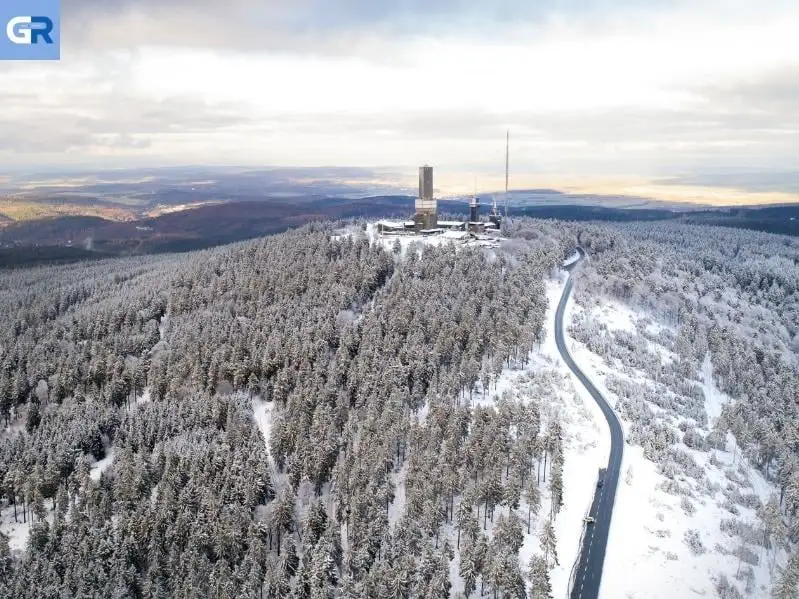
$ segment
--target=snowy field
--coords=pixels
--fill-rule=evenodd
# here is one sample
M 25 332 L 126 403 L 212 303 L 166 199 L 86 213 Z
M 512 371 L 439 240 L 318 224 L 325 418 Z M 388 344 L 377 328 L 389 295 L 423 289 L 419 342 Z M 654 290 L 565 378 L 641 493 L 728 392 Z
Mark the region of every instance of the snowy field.
M 757 599 L 770 597 L 772 579 L 788 557 L 782 549 L 761 547 L 763 526 L 757 510 L 779 491 L 743 459 L 731 434 L 718 450 L 712 447 L 696 449 L 685 444 L 685 430 L 693 430 L 706 438 L 728 398 L 718 390 L 712 379 L 712 364 L 707 357 L 696 381 L 704 396 L 703 407 L 708 422 L 699 427 L 694 419 L 645 399 L 664 435 L 671 429 L 676 440 L 674 453 L 682 462 L 676 471 L 647 457 L 643 446 L 630 440 L 632 425 L 629 418 L 621 417 L 627 440 L 600 592 L 601 599 L 664 599 L 700 597 L 717 597 L 717 585 L 723 577 L 745 597 Z M 664 392 L 644 371 L 621 364 L 618 359 L 602 357 L 571 337 L 567 341 L 576 361 L 619 413 L 619 395 L 610 391 L 624 381 Z M 567 314 L 567 320 L 605 325 L 608 332 L 646 330 L 650 352 L 664 362 L 674 359 L 673 351 L 651 339 L 668 327 L 651 323 L 618 303 L 604 300 L 589 308 L 574 305 Z

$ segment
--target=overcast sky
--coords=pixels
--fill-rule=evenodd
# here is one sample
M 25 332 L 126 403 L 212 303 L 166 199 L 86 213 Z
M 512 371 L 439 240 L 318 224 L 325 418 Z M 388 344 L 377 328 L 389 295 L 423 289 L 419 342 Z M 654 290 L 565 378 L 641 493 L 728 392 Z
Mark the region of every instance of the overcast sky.
M 13 166 L 187 164 L 416 166 L 427 161 L 445 172 L 500 176 L 503 170 L 505 129 L 510 128 L 513 180 L 584 181 L 591 180 L 650 182 L 679 174 L 687 184 L 724 184 L 727 174 L 736 173 L 737 188 L 744 174 L 775 171 L 768 190 L 795 192 L 799 136 L 799 5 L 795 0 L 269 0 L 62 0 L 62 61 L 54 63 L 0 63 L 0 163 Z

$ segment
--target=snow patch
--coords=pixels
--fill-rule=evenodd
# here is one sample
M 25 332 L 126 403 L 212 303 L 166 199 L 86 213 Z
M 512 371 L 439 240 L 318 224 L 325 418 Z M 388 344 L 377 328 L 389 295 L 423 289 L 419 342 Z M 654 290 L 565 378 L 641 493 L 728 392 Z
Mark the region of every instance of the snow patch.
M 447 230 L 437 234 L 423 235 L 413 233 L 393 235 L 385 235 L 378 233 L 377 223 L 369 223 L 363 231 L 360 226 L 350 226 L 337 231 L 331 238 L 335 240 L 358 235 L 365 235 L 370 242 L 379 244 L 388 251 L 393 251 L 396 242 L 399 242 L 400 249 L 399 256 L 405 257 L 410 246 L 415 243 L 421 246 L 431 246 L 454 245 L 458 247 L 476 247 L 497 248 L 506 238 L 490 235 L 471 235 L 461 231 Z
M 25 424 L 23 416 L 17 416 L 16 418 L 12 418 L 9 424 L 3 427 L 0 431 L 0 439 L 4 438 L 10 438 L 15 436 L 22 432 L 25 428 Z
M 115 449 L 111 448 L 103 459 L 96 462 L 92 465 L 89 474 L 91 479 L 96 482 L 100 480 L 101 474 L 106 471 L 113 462 L 115 455 Z
M 407 461 L 402 466 L 400 470 L 391 473 L 391 477 L 394 488 L 394 500 L 389 504 L 388 517 L 389 527 L 392 531 L 401 518 L 405 511 L 406 500 L 405 483 L 407 471 Z
M 256 395 L 252 400 L 253 412 L 255 421 L 264 438 L 265 446 L 269 459 L 270 463 L 274 463 L 269 449 L 269 442 L 271 431 L 273 403 L 265 401 Z
M 23 523 L 22 509 L 22 505 L 18 504 L 16 508 L 17 514 L 17 522 L 14 518 L 14 506 L 9 506 L 0 512 L 0 532 L 9 537 L 9 547 L 12 553 L 20 554 L 26 550 L 28 540 L 32 524 L 30 511 L 29 510 L 27 521 Z M 53 514 L 48 508 L 47 520 L 51 525 L 53 521 Z
M 564 261 L 563 266 L 567 267 L 579 261 L 580 257 L 580 253 L 576 250 L 573 255 L 571 255 L 568 259 Z
M 169 316 L 165 314 L 159 320 L 158 331 L 159 329 L 159 339 L 164 340 L 167 329 L 169 325 Z
M 144 389 L 141 395 L 137 396 L 134 402 L 129 405 L 128 409 L 130 412 L 135 411 L 138 407 L 151 401 L 151 392 L 149 387 Z
M 703 361 L 701 373 L 702 373 L 703 390 L 705 398 L 705 403 L 709 421 L 711 425 L 720 415 L 723 406 L 730 401 L 729 397 L 718 389 L 713 381 L 713 368 L 709 353 Z

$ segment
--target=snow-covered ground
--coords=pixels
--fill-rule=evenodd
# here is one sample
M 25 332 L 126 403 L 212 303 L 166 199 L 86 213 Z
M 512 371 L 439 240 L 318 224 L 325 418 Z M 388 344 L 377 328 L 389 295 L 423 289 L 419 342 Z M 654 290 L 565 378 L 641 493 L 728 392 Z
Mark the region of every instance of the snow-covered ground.
M 113 448 L 108 450 L 107 454 L 103 459 L 96 462 L 92 465 L 89 474 L 91 479 L 95 481 L 99 481 L 102 473 L 108 469 L 113 462 L 115 455 Z
M 506 239 L 498 236 L 478 235 L 474 237 L 462 231 L 449 230 L 442 233 L 429 235 L 407 234 L 391 234 L 383 235 L 377 232 L 377 223 L 368 223 L 365 233 L 370 241 L 378 243 L 391 252 L 398 241 L 400 248 L 400 255 L 404 257 L 410 245 L 415 244 L 422 246 L 436 246 L 447 245 L 495 248 Z M 339 238 L 359 234 L 363 231 L 359 226 L 353 225 L 337 232 L 334 238 Z
M 570 265 L 575 263 L 576 262 L 580 259 L 580 255 L 578 251 L 576 251 L 562 264 L 565 266 L 570 266 Z
M 23 523 L 22 508 L 21 504 L 17 506 L 17 522 L 14 518 L 14 509 L 13 505 L 6 507 L 0 514 L 0 532 L 9 537 L 9 547 L 12 552 L 19 553 L 25 551 L 30 533 L 31 525 L 32 525 L 30 512 L 29 511 L 27 521 Z M 53 514 L 50 510 L 50 501 L 46 501 L 47 515 L 47 520 L 52 524 L 53 518 Z
M 554 597 L 566 596 L 571 571 L 578 554 L 584 516 L 589 509 L 599 468 L 606 464 L 609 450 L 609 437 L 606 424 L 598 408 L 585 390 L 575 385 L 570 371 L 560 359 L 554 339 L 554 325 L 555 311 L 563 289 L 565 279 L 560 272 L 558 280 L 546 281 L 548 304 L 544 341 L 530 356 L 531 360 L 524 368 L 509 368 L 504 370 L 486 394 L 479 388 L 472 398 L 472 406 L 494 404 L 494 398 L 505 396 L 516 402 L 538 401 L 541 411 L 542 429 L 554 418 L 560 419 L 564 434 L 563 504 L 554 522 L 559 563 L 550 573 Z M 520 552 L 520 565 L 525 576 L 531 556 L 541 553 L 539 534 L 551 508 L 551 494 L 547 484 L 542 483 L 540 515 L 533 517 L 530 534 L 524 526 L 524 542 Z M 457 529 L 454 525 L 444 526 L 444 538 L 448 538 L 455 555 L 450 563 L 451 597 L 463 597 L 463 581 L 459 575 L 460 555 L 456 547 Z M 405 503 L 404 485 L 405 467 L 392 475 L 396 486 L 395 498 L 389 510 L 389 521 L 393 524 L 401 518 Z M 522 500 L 517 513 L 525 524 L 527 520 L 527 503 Z M 491 538 L 493 525 L 488 521 L 486 533 Z M 507 508 L 497 509 L 496 516 L 507 513 Z M 424 409 L 419 413 L 419 421 L 424 422 Z M 479 589 L 472 596 L 479 597 Z
M 690 506 L 686 507 L 680 495 L 663 489 L 670 480 L 660 472 L 659 466 L 645 457 L 642 447 L 627 444 L 601 588 L 602 599 L 664 599 L 715 596 L 714 583 L 722 572 L 747 597 L 766 597 L 772 572 L 783 557 L 750 544 L 749 551 L 757 555 L 758 565 L 752 567 L 750 581 L 745 580 L 748 566 L 733 553 L 739 550 L 742 540 L 720 530 L 722 520 L 740 519 L 757 526 L 755 510 L 738 505 L 738 516 L 728 512 L 727 485 L 733 484 L 744 494 L 755 495 L 764 502 L 775 489 L 735 454 L 731 443 L 725 451 L 702 452 L 679 444 L 705 474 L 697 480 L 677 476 L 679 482 L 691 491 Z M 548 303 L 545 338 L 524 368 L 506 368 L 486 394 L 478 387 L 472 398 L 473 405 L 491 405 L 496 397 L 506 396 L 517 402 L 539 401 L 543 426 L 555 417 L 563 424 L 564 438 L 563 505 L 555 521 L 559 564 L 550 572 L 553 597 L 566 597 L 584 526 L 583 519 L 593 497 L 598 469 L 606 465 L 610 445 L 607 425 L 599 408 L 561 360 L 554 341 L 554 317 L 565 279 L 562 273 L 546 284 Z M 613 405 L 617 398 L 606 385 L 609 376 L 641 379 L 641 372 L 632 377 L 629 369 L 609 362 L 567 336 L 567 341 L 576 360 Z M 590 319 L 604 324 L 610 330 L 636 334 L 641 316 L 621 305 L 603 301 L 590 309 Z M 530 557 L 541 552 L 539 535 L 550 509 L 550 489 L 542 484 L 542 505 L 529 534 L 525 531 L 519 562 L 526 576 Z M 708 360 L 703 366 L 701 380 L 711 423 L 726 399 L 712 383 L 712 365 Z M 447 538 L 456 555 L 450 564 L 451 597 L 463 597 L 463 583 L 459 574 L 459 553 L 456 548 L 457 528 L 451 525 L 445 526 L 442 541 Z M 405 467 L 392 474 L 395 485 L 395 498 L 389 509 L 389 523 L 395 526 L 405 510 Z M 267 441 L 270 434 L 272 404 L 256 398 L 252 401 L 255 420 Z M 694 556 L 686 543 L 686 534 L 697 534 L 705 552 Z M 673 355 L 670 349 L 650 342 L 650 349 L 667 362 Z M 571 301 L 566 312 L 567 323 L 585 310 Z M 645 329 L 654 336 L 668 327 L 648 322 Z M 523 499 L 516 513 L 526 522 L 527 506 Z M 670 420 L 680 438 L 679 419 Z M 424 409 L 417 416 L 421 423 L 426 419 Z M 493 527 L 489 521 L 486 531 L 490 539 Z M 342 529 L 343 541 L 346 547 L 346 529 Z M 631 424 L 623 421 L 626 434 Z M 386 243 L 393 244 L 395 238 L 386 238 Z M 507 513 L 504 506 L 496 515 Z
M 732 521 L 740 521 L 762 536 L 762 528 L 756 509 L 758 503 L 765 503 L 778 490 L 744 460 L 730 434 L 725 450 L 695 450 L 678 441 L 674 445 L 697 465 L 665 477 L 660 466 L 646 457 L 641 446 L 627 443 L 625 451 L 600 592 L 601 599 L 663 599 L 701 597 L 716 597 L 715 585 L 720 576 L 725 576 L 744 596 L 756 599 L 769 597 L 772 577 L 786 560 L 785 552 L 779 549 L 766 550 L 752 541 L 724 531 Z M 568 343 L 575 359 L 613 406 L 619 397 L 608 390 L 608 377 L 654 385 L 643 372 L 621 366 L 616 360 L 604 358 L 588 350 L 584 344 L 568 338 Z M 603 300 L 587 310 L 584 319 L 603 322 L 610 331 L 634 331 L 639 316 L 618 303 Z M 708 357 L 702 366 L 699 381 L 705 397 L 704 404 L 709 424 L 696 430 L 706 436 L 728 399 L 713 383 L 711 362 Z M 684 439 L 678 423 L 687 419 L 646 401 L 660 422 L 671 427 L 679 439 Z M 650 340 L 648 349 L 665 360 L 673 352 Z M 687 542 L 692 535 L 699 539 L 703 548 L 692 552 Z M 567 313 L 567 321 L 586 310 L 578 305 Z M 621 418 L 626 435 L 631 430 L 630 422 Z
M 7 426 L 5 425 L 0 428 L 0 439 L 7 437 L 12 437 L 18 434 L 25 429 L 25 424 L 24 419 L 20 416 L 15 417 L 17 418 L 13 418 Z
M 253 413 L 255 421 L 264 438 L 265 446 L 270 466 L 273 483 L 277 485 L 281 476 L 278 472 L 269 448 L 269 442 L 271 434 L 272 420 L 272 411 L 274 407 L 274 403 L 263 400 L 260 396 L 256 395 L 252 400 Z
M 9 545 L 12 552 L 21 552 L 25 550 L 31 529 L 30 512 L 27 521 L 23 522 L 22 507 L 20 503 L 17 507 L 17 520 L 14 519 L 14 506 L 10 505 L 0 511 L 0 531 L 9 537 Z M 107 470 L 114 461 L 114 452 L 111 448 L 104 459 L 95 462 L 91 467 L 89 475 L 92 480 L 99 481 L 101 474 Z M 48 522 L 53 522 L 52 502 L 48 498 L 45 502 Z
M 129 411 L 133 411 L 143 404 L 147 403 L 151 401 L 151 395 L 150 388 L 147 386 L 141 394 L 137 396 L 135 402 L 131 403 L 129 407 Z
M 389 526 L 393 528 L 401 518 L 404 512 L 406 503 L 406 493 L 405 484 L 407 472 L 407 462 L 399 470 L 391 473 L 392 481 L 394 485 L 394 498 L 389 506 L 388 515 Z
M 265 440 L 267 453 L 269 452 L 268 442 L 271 434 L 271 414 L 273 406 L 272 402 L 267 402 L 257 396 L 252 401 L 255 420 Z

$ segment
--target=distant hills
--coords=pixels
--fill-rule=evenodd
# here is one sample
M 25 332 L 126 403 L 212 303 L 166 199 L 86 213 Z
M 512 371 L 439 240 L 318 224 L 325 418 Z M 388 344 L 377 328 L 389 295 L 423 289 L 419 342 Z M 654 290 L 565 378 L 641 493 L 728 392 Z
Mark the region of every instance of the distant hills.
M 310 200 L 294 203 L 269 201 L 216 204 L 139 220 L 122 222 L 87 216 L 67 216 L 16 223 L 0 228 L 0 266 L 94 257 L 189 251 L 280 232 L 316 220 L 363 218 L 407 217 L 413 205 L 413 198 L 405 196 L 380 196 L 371 198 L 348 200 L 339 198 Z M 511 210 L 511 216 L 525 215 L 530 217 L 579 221 L 642 221 L 675 220 L 687 223 L 745 228 L 799 236 L 799 206 L 702 210 L 679 212 L 662 209 L 622 209 L 597 206 L 557 205 L 553 206 L 527 206 Z M 443 201 L 441 212 L 466 217 L 467 203 Z
M 404 215 L 413 204 L 412 198 L 393 196 L 364 199 L 305 199 L 301 202 L 289 203 L 284 201 L 236 202 L 206 205 L 191 209 L 130 221 L 116 221 L 90 216 L 64 216 L 12 223 L 0 228 L 0 249 L 5 250 L 0 258 L 0 266 L 16 263 L 14 256 L 21 255 L 19 262 L 29 264 L 32 259 L 28 248 L 39 248 L 34 261 L 47 260 L 48 254 L 42 247 L 77 248 L 105 256 L 142 254 L 193 250 L 280 232 L 316 220 L 364 218 Z M 66 254 L 60 251 L 54 253 L 60 258 Z
M 93 174 L 87 173 L 18 175 L 0 189 L 0 266 L 114 256 L 193 250 L 275 233 L 316 220 L 404 218 L 412 216 L 414 192 L 378 182 L 392 174 L 366 169 L 278 169 L 182 168 L 134 169 Z M 585 221 L 679 220 L 683 222 L 746 228 L 799 236 L 799 206 L 713 208 L 658 202 L 643 198 L 566 194 L 550 188 L 511 191 L 508 202 L 510 215 Z M 439 201 L 441 212 L 461 217 L 467 215 L 467 197 Z M 492 195 L 481 196 L 483 214 L 489 210 Z M 503 210 L 505 197 L 497 197 Z

